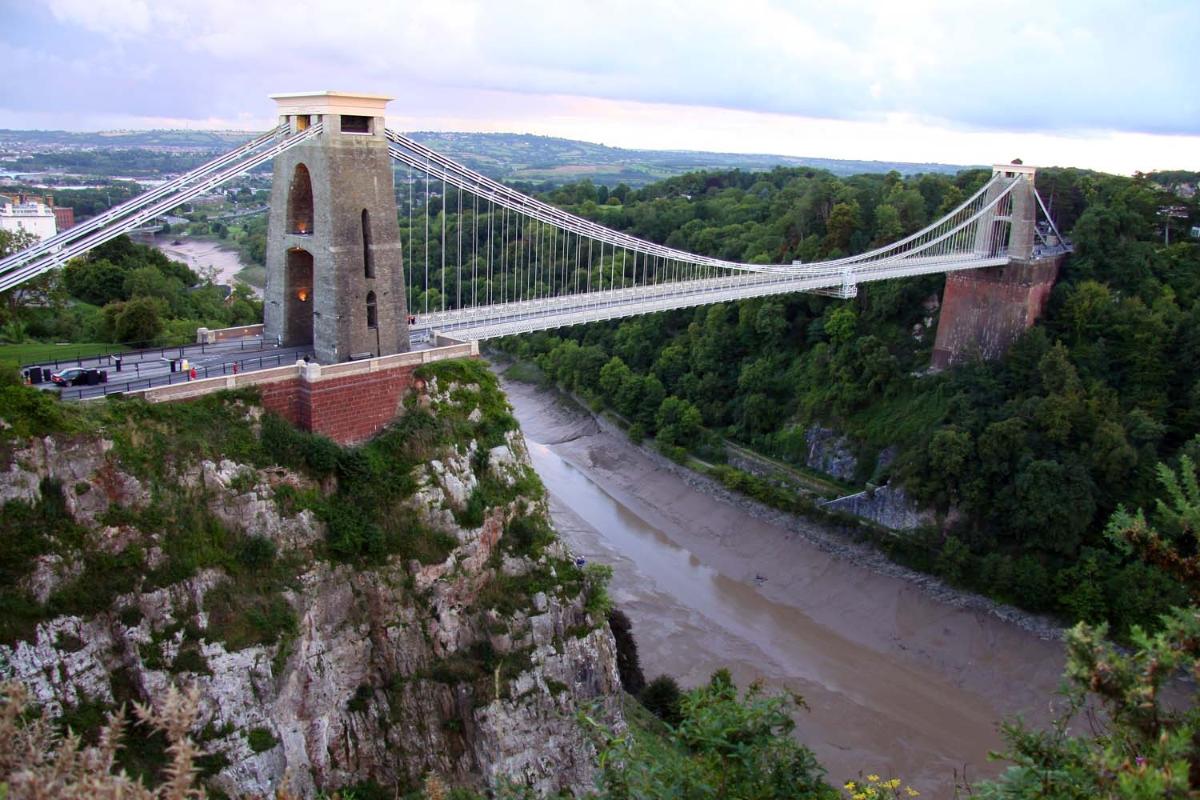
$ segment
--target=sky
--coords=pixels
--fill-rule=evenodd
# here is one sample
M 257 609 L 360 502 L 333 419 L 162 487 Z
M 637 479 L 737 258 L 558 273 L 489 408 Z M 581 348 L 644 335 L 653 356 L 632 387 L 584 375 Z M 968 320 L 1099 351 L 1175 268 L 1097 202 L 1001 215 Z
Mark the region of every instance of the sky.
M 388 125 L 399 130 L 494 131 L 553 135 L 623 147 L 763 153 L 816 157 L 983 164 L 1021 158 L 1028 164 L 1087 167 L 1121 174 L 1158 169 L 1200 169 L 1200 0 L 1113 2 L 1106 0 L 795 0 L 423 0 L 0 0 L 0 127 L 93 130 L 172 127 L 265 130 L 275 121 L 269 94 L 327 89 L 391 95 Z

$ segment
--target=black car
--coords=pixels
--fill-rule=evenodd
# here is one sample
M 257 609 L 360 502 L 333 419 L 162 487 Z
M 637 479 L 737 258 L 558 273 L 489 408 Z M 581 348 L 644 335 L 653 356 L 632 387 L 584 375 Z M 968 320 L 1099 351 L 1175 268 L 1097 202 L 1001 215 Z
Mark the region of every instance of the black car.
M 52 383 L 63 386 L 70 385 L 80 385 L 86 383 L 88 370 L 80 367 L 75 367 L 62 370 L 51 374 Z

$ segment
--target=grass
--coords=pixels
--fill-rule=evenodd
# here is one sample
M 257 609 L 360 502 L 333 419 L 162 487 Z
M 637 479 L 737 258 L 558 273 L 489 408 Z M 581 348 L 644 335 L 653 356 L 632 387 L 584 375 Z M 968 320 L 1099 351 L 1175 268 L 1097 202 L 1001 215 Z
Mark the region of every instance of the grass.
M 746 446 L 726 440 L 725 446 L 736 453 L 770 468 L 774 472 L 785 480 L 796 485 L 803 490 L 825 497 L 837 497 L 855 489 L 852 485 L 818 474 L 811 470 L 788 464 L 770 456 L 765 455 Z
M 125 351 L 128 347 L 112 343 L 69 343 L 59 344 L 34 342 L 34 343 L 0 345 L 0 367 L 9 367 L 16 368 L 31 364 L 54 367 L 56 363 L 74 362 L 78 359 L 92 356 Z
M 151 404 L 137 398 L 111 399 L 104 405 L 100 418 L 108 435 L 112 438 L 123 468 L 144 479 L 157 483 L 171 479 L 172 467 L 196 462 L 201 459 L 219 460 L 224 458 L 257 466 L 266 466 L 271 461 L 246 418 L 248 406 L 257 403 L 257 393 L 250 389 L 234 392 L 218 392 L 187 402 Z
M 895 446 L 902 450 L 926 441 L 936 427 L 942 422 L 949 410 L 949 399 L 944 391 L 945 383 L 930 388 L 925 382 L 916 382 L 900 393 L 877 400 L 849 417 L 847 431 L 860 437 L 873 447 L 879 448 Z
M 235 274 L 235 278 L 240 281 L 249 285 L 260 289 L 264 289 L 266 284 L 266 269 L 264 266 L 252 265 L 243 268 Z

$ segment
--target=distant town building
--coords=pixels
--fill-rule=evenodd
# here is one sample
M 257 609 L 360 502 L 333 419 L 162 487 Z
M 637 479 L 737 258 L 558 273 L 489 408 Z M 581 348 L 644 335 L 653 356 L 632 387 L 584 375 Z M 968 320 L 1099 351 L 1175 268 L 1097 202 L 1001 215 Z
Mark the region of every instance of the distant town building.
M 49 235 L 63 231 L 75 225 L 74 211 L 72 207 L 56 206 L 52 195 L 36 195 L 18 193 L 14 194 L 0 194 L 0 205 L 10 206 L 10 211 L 0 213 L 4 214 L 0 223 L 0 229 L 14 230 L 19 228 L 32 231 L 42 239 L 45 234 L 38 232 L 46 228 L 44 222 L 37 222 L 38 230 L 33 230 L 28 222 L 33 219 L 43 220 L 46 211 L 50 212 L 54 221 L 54 228 L 49 230 Z M 21 220 L 28 224 L 18 224 L 15 220 Z M 18 214 L 17 209 L 26 209 Z
M 31 200 L 14 202 L 12 197 L 0 195 L 0 229 L 12 232 L 26 231 L 41 239 L 51 238 L 57 231 L 55 211 L 44 203 Z
M 1200 239 L 1200 225 L 1192 227 L 1190 231 L 1190 236 L 1196 239 Z
M 63 207 L 53 206 L 52 209 L 55 216 L 57 231 L 61 232 L 74 226 L 75 222 L 74 215 L 74 211 L 72 207 Z

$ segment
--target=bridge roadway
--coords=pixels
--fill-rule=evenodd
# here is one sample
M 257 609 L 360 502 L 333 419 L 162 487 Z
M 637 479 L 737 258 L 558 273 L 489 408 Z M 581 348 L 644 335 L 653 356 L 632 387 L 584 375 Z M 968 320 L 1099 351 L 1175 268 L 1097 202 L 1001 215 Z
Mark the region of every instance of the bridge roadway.
M 886 260 L 855 266 L 850 272 L 834 267 L 827 272 L 796 277 L 775 273 L 756 273 L 556 296 L 418 315 L 413 331 L 422 335 L 436 331 L 464 340 L 482 340 L 603 320 L 749 298 L 797 292 L 849 290 L 849 297 L 857 283 L 885 279 L 1006 265 L 1010 260 L 1006 252 L 993 256 L 967 257 L 956 255 Z
M 990 256 L 943 255 L 920 258 L 897 258 L 856 265 L 851 270 L 836 267 L 799 277 L 778 273 L 752 273 L 714 278 L 629 287 L 420 314 L 409 330 L 414 350 L 429 346 L 438 332 L 460 340 L 482 340 L 597 321 L 757 297 L 799 292 L 830 291 L 850 296 L 859 282 L 1006 265 L 1010 260 L 1006 252 Z M 239 372 L 247 372 L 289 364 L 312 353 L 312 347 L 279 347 L 256 336 L 207 345 L 198 344 L 121 353 L 122 371 L 115 371 L 115 354 L 75 360 L 75 365 L 108 370 L 108 383 L 61 388 L 63 399 L 87 399 L 187 381 L 194 366 L 198 379 Z M 189 371 L 171 371 L 171 359 L 189 361 Z M 1055 255 L 1044 250 L 1039 256 Z
M 196 344 L 139 350 L 54 362 L 42 362 L 25 366 L 54 367 L 55 371 L 76 366 L 107 371 L 108 381 L 100 384 L 59 387 L 51 383 L 40 384 L 37 388 L 59 392 L 61 399 L 80 400 L 94 399 L 110 395 L 190 381 L 190 369 L 195 367 L 198 379 L 233 374 L 235 365 L 239 374 L 291 364 L 313 354 L 312 346 L 280 347 L 258 335 L 229 340 L 213 344 Z M 412 349 L 418 350 L 430 347 L 427 337 L 419 331 L 413 337 Z M 189 370 L 170 371 L 172 358 L 180 366 L 183 359 L 187 359 Z M 118 356 L 122 361 L 121 371 L 117 373 L 115 360 Z
M 298 359 L 311 354 L 311 346 L 282 348 L 263 341 L 262 337 L 247 337 L 214 344 L 200 344 L 129 351 L 109 355 L 78 359 L 60 368 L 65 369 L 76 366 L 107 371 L 107 383 L 60 387 L 50 383 L 39 384 L 38 388 L 58 392 L 63 399 L 81 400 L 188 381 L 191 368 L 195 368 L 199 379 L 233 373 L 235 364 L 239 372 L 246 372 L 294 363 Z M 183 359 L 188 360 L 189 372 L 180 369 Z M 176 360 L 177 371 L 171 371 L 171 360 Z M 121 371 L 115 370 L 118 357 L 121 361 Z M 47 366 L 43 362 L 31 366 Z

